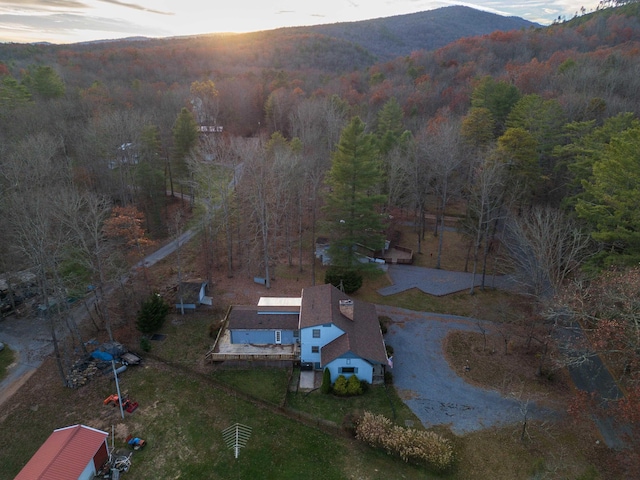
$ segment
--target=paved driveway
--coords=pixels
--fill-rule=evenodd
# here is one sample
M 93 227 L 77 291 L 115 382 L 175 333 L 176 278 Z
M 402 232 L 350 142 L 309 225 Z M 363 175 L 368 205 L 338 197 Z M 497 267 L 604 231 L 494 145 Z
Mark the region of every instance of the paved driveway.
M 445 295 L 469 289 L 474 282 L 476 286 L 481 286 L 482 274 L 475 274 L 475 280 L 472 273 L 427 268 L 408 265 L 389 265 L 387 273 L 393 284 L 379 289 L 378 293 L 384 296 L 391 295 L 416 287 L 425 293 L 437 296 Z M 486 276 L 485 285 L 494 288 L 504 289 L 513 288 L 515 282 L 508 276 Z
M 418 312 L 392 307 L 377 305 L 378 315 L 386 315 L 394 320 L 386 336 L 386 342 L 394 348 L 393 369 L 394 383 L 401 397 L 426 427 L 437 425 L 449 425 L 454 433 L 461 434 L 490 427 L 511 424 L 522 421 L 522 402 L 512 398 L 505 398 L 495 391 L 478 388 L 466 382 L 461 376 L 465 372 L 456 372 L 451 369 L 443 356 L 442 343 L 448 332 L 454 330 L 477 330 L 476 320 L 462 317 Z M 549 416 L 557 413 L 529 404 L 529 418 Z

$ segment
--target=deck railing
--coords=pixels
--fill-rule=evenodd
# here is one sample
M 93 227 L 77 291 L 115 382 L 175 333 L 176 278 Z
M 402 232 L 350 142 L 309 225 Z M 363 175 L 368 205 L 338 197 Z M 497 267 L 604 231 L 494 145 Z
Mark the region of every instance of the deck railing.
M 299 354 L 294 353 L 282 354 L 249 354 L 227 353 L 208 352 L 206 358 L 209 362 L 230 361 L 294 361 L 299 359 Z

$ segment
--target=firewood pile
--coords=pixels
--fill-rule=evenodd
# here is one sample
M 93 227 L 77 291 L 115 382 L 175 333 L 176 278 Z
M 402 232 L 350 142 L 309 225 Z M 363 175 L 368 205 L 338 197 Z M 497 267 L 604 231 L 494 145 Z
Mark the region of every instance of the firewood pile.
M 67 376 L 67 385 L 71 388 L 75 389 L 85 385 L 89 382 L 91 378 L 102 373 L 105 368 L 110 367 L 110 364 L 101 361 L 81 359 L 75 362 Z

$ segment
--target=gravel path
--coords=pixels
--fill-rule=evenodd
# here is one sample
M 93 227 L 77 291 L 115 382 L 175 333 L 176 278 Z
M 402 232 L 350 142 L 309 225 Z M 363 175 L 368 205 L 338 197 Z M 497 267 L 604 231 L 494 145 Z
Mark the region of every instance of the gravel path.
M 494 426 L 507 425 L 523 421 L 523 402 L 514 398 L 506 398 L 494 391 L 476 387 L 463 380 L 464 372 L 454 372 L 444 358 L 442 343 L 448 332 L 455 330 L 477 330 L 475 319 L 454 316 L 417 312 L 393 307 L 377 305 L 378 314 L 390 317 L 394 322 L 390 327 L 386 336 L 386 342 L 394 348 L 393 369 L 394 383 L 404 401 L 419 418 L 425 427 L 437 425 L 449 425 L 454 433 L 461 434 Z M 541 418 L 558 414 L 530 403 L 528 407 L 529 418 Z M 492 327 L 487 321 L 487 329 Z

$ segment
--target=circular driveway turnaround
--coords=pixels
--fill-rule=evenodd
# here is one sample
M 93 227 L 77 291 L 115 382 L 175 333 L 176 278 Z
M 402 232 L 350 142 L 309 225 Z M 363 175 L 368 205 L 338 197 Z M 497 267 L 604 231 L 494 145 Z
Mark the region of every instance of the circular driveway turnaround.
M 449 331 L 460 330 L 472 331 L 477 329 L 476 320 L 468 318 L 446 315 L 418 312 L 388 306 L 376 305 L 377 313 L 391 318 L 395 322 L 389 327 L 385 340 L 394 350 L 392 372 L 396 389 L 403 400 L 427 428 L 436 425 L 449 425 L 454 433 L 461 434 L 491 427 L 512 424 L 523 420 L 523 409 L 526 399 L 505 398 L 495 391 L 482 389 L 465 382 L 463 378 L 450 367 L 443 355 L 443 341 Z M 558 413 L 528 403 L 528 419 L 548 417 Z M 486 321 L 488 329 L 492 325 Z

